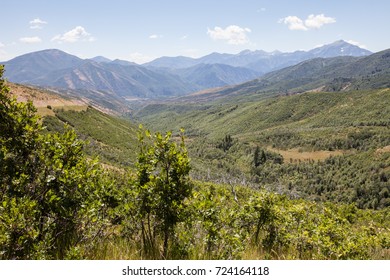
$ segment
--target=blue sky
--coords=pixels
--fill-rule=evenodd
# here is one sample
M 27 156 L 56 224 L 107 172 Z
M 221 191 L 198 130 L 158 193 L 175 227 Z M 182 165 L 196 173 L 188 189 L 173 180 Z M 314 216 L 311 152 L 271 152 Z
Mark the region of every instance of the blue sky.
M 390 1 L 386 0 L 369 1 L 357 0 L 231 0 L 218 1 L 214 0 L 181 1 L 177 0 L 76 0 L 57 1 L 53 0 L 13 0 L 3 2 L 1 6 L 2 10 L 0 36 L 0 61 L 4 61 L 25 53 L 52 48 L 60 49 L 83 58 L 89 58 L 100 55 L 113 59 L 117 58 L 142 63 L 161 56 L 183 56 L 199 57 L 213 52 L 228 53 L 237 53 L 246 49 L 272 51 L 277 50 L 288 52 L 299 50 L 306 50 L 342 39 L 364 47 L 374 52 L 390 48 Z

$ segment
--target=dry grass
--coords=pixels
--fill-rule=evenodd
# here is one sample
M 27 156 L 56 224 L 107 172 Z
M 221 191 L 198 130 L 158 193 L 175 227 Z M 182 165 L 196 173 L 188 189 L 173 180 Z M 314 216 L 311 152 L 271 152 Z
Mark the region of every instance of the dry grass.
M 386 153 L 390 152 L 390 146 L 386 146 L 382 148 L 376 150 L 376 152 L 380 154 L 385 153 Z
M 115 239 L 110 239 L 97 243 L 92 250 L 87 253 L 88 259 L 99 260 L 137 260 L 142 259 L 140 256 L 140 252 L 135 247 L 134 243 L 123 238 L 113 238 Z
M 286 161 L 310 161 L 308 160 L 320 161 L 324 160 L 332 156 L 335 156 L 342 155 L 344 152 L 340 150 L 334 151 L 301 151 L 301 150 L 297 148 L 286 150 L 281 150 L 269 147 L 267 147 L 268 150 L 281 154 Z
M 79 112 L 82 111 L 86 111 L 88 107 L 87 105 L 79 105 L 61 106 L 52 106 L 49 104 L 50 105 L 52 109 L 50 109 L 47 107 L 48 105 L 41 107 L 38 106 L 34 104 L 34 105 L 37 109 L 37 114 L 42 117 L 47 116 L 54 116 L 55 114 L 53 110 L 53 109 L 60 110 L 62 110 L 61 109 L 66 111 L 71 110 Z
M 84 111 L 88 108 L 86 104 L 80 100 L 73 99 L 69 99 L 62 97 L 58 94 L 36 88 L 12 83 L 6 84 L 9 86 L 11 94 L 15 96 L 19 102 L 23 102 L 32 101 L 34 105 L 37 109 L 40 116 L 53 116 L 54 114 L 53 109 L 73 110 L 78 111 Z M 51 107 L 52 109 L 47 108 Z

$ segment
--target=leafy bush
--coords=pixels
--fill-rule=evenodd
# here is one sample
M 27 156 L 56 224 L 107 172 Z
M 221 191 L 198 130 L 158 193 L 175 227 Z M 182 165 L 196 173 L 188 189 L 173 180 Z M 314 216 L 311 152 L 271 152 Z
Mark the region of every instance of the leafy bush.
M 159 133 L 152 136 L 149 131 L 139 132 L 140 152 L 138 157 L 137 170 L 137 176 L 135 189 L 137 214 L 141 228 L 141 233 L 144 253 L 149 257 L 156 258 L 161 254 L 163 258 L 168 258 L 169 242 L 175 234 L 175 226 L 184 219 L 185 207 L 185 199 L 191 195 L 192 187 L 188 177 L 190 169 L 189 161 L 186 149 L 184 143 L 184 135 L 181 136 L 181 142 L 179 146 L 174 142 L 170 140 L 172 134 L 169 132 L 164 136 Z M 163 251 L 159 253 L 157 236 L 161 234 L 163 241 Z
M 103 227 L 107 221 L 104 217 L 107 207 L 104 203 L 104 199 L 108 195 L 107 191 L 112 185 L 112 181 L 106 179 L 101 168 L 93 161 L 88 159 L 83 153 L 84 143 L 78 139 L 74 131 L 66 128 L 64 133 L 42 134 L 43 129 L 35 114 L 36 110 L 31 103 L 19 103 L 9 95 L 9 91 L 1 77 L 4 68 L 0 68 L 0 113 L 1 117 L 0 130 L 0 192 L 1 196 L 0 211 L 0 259 L 10 259 L 65 258 L 79 246 L 101 235 Z

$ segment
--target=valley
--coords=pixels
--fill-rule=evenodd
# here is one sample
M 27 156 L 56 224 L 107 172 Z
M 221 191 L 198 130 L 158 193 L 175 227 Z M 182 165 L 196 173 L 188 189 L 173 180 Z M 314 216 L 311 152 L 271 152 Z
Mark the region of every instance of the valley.
M 376 185 L 386 188 L 387 179 L 382 183 L 373 178 L 370 169 L 365 169 L 364 165 L 375 167 L 378 174 L 388 174 L 389 155 L 377 158 L 375 150 L 389 145 L 389 127 L 390 90 L 382 90 L 323 93 L 308 93 L 284 97 L 276 97 L 256 102 L 215 104 L 205 108 L 198 104 L 185 106 L 170 104 L 154 104 L 145 107 L 135 115 L 142 119 L 147 126 L 157 131 L 173 130 L 178 131 L 180 127 L 184 128 L 188 136 L 191 140 L 188 144 L 189 152 L 193 159 L 194 169 L 199 172 L 198 178 L 213 180 L 217 182 L 246 182 L 250 185 L 260 181 L 268 188 L 279 192 L 288 193 L 292 191 L 297 195 L 305 197 L 309 196 L 322 201 L 324 193 L 317 195 L 311 193 L 316 185 L 314 178 L 321 180 L 327 178 L 327 187 L 331 183 L 337 185 L 341 192 L 354 192 L 354 188 L 362 184 L 354 173 L 354 168 L 358 168 L 371 186 Z M 257 146 L 270 158 L 258 166 L 254 166 L 254 153 Z M 336 189 L 332 196 L 336 201 L 355 202 L 361 199 L 358 195 L 353 198 L 336 195 Z M 229 149 L 221 149 L 217 147 L 227 134 L 232 138 Z M 348 170 L 340 170 L 340 174 L 335 169 L 342 161 L 358 165 Z M 381 203 L 387 208 L 387 197 L 377 198 Z M 309 166 L 322 169 L 321 173 L 311 169 L 304 171 Z M 366 162 L 361 160 L 366 156 Z M 296 183 L 291 183 L 299 178 Z
M 375 54 L 340 41 L 307 52 L 283 53 L 267 53 L 260 51 L 245 51 L 235 55 L 215 53 L 198 59 L 164 57 L 143 65 L 101 57 L 85 60 L 54 50 L 27 55 L 5 63 L 8 90 L 2 89 L 4 120 L 15 125 L 5 123 L 2 138 L 2 193 L 6 199 L 0 208 L 2 215 L 11 222 L 28 245 L 13 252 L 8 226 L 0 223 L 0 245 L 8 255 L 0 254 L 0 258 L 23 258 L 152 259 L 390 259 L 390 212 L 390 49 Z M 31 211 L 30 223 L 38 228 L 36 235 L 29 235 L 23 215 L 12 215 L 13 211 Z M 31 100 L 41 118 L 36 121 L 30 105 L 18 105 L 12 96 L 20 102 Z M 68 241 L 56 239 L 64 224 L 75 237 L 67 234 Z M 62 69 L 53 57 L 65 59 Z M 76 239 L 82 240 L 78 245 L 69 245 Z M 7 186 L 11 184 L 18 191 L 12 192 Z M 19 165 L 22 171 L 10 172 Z

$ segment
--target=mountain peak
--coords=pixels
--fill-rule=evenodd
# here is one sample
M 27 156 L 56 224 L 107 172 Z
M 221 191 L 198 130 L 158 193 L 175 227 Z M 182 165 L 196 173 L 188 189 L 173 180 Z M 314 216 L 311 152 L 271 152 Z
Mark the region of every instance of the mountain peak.
M 236 56 L 240 56 L 251 55 L 255 56 L 260 55 L 267 55 L 271 54 L 267 52 L 262 50 L 256 50 L 252 51 L 248 49 L 247 49 L 245 50 L 244 50 L 237 54 Z
M 4 63 L 6 67 L 7 71 L 7 78 L 15 82 L 22 83 L 28 81 L 30 81 L 43 75 L 50 71 L 54 71 L 62 69 L 74 67 L 81 63 L 83 60 L 73 55 L 67 53 L 58 49 L 47 49 L 39 51 L 25 54 L 14 58 Z
M 60 54 L 65 53 L 65 52 L 59 49 L 43 49 L 45 50 L 41 50 L 36 52 L 31 52 L 36 54 L 41 53 L 56 54 Z M 30 52 L 29 54 L 31 54 Z
M 334 44 L 332 45 L 343 44 L 351 44 L 346 41 L 342 39 L 340 40 L 338 40 L 330 44 L 330 45 Z
M 111 64 L 115 64 L 123 66 L 128 66 L 139 65 L 133 62 L 128 61 L 124 60 L 116 59 L 112 61 L 110 61 Z
M 250 54 L 252 51 L 248 49 L 246 49 L 242 51 L 237 55 L 243 55 Z
M 372 54 L 372 52 L 368 50 L 362 48 L 356 45 L 346 41 L 342 40 L 339 40 L 332 43 L 321 46 L 309 51 L 310 54 L 317 57 L 321 57 L 328 58 L 326 57 L 345 56 L 366 56 Z
M 111 60 L 103 56 L 97 56 L 90 59 L 92 60 L 99 63 L 107 63 L 111 62 Z

